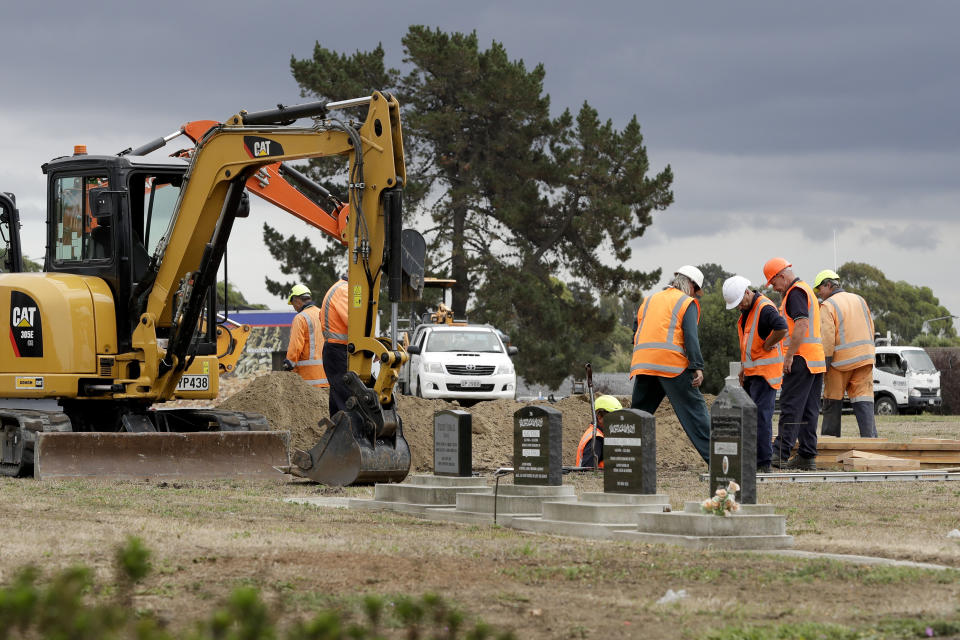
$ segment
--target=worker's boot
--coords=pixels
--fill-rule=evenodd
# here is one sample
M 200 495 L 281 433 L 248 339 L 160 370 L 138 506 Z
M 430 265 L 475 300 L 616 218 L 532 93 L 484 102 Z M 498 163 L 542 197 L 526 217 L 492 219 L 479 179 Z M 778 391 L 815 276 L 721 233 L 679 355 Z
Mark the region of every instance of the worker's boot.
M 841 433 L 842 400 L 824 398 L 822 408 L 822 418 L 821 435 L 839 437 Z
M 853 407 L 860 433 L 860 437 L 865 438 L 874 438 L 878 437 L 875 423 L 874 410 L 874 402 L 854 402 Z
M 799 453 L 791 459 L 784 468 L 789 470 L 812 471 L 816 471 L 817 469 L 815 461 L 815 458 L 809 458 L 802 456 Z

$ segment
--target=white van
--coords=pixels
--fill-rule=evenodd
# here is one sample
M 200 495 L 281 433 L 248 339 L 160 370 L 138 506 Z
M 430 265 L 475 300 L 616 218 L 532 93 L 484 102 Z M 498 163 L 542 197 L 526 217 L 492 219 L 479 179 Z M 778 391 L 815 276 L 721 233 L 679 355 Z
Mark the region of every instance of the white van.
M 940 374 L 925 350 L 919 347 L 901 346 L 877 346 L 874 373 L 875 412 L 879 415 L 891 415 L 907 411 L 918 412 L 940 408 L 942 401 L 940 390 Z
M 415 331 L 408 350 L 410 359 L 401 372 L 401 386 L 409 394 L 427 398 L 455 399 L 468 401 L 504 398 L 514 399 L 516 392 L 516 373 L 511 357 L 517 353 L 517 347 L 505 345 L 498 330 L 488 325 L 421 324 Z

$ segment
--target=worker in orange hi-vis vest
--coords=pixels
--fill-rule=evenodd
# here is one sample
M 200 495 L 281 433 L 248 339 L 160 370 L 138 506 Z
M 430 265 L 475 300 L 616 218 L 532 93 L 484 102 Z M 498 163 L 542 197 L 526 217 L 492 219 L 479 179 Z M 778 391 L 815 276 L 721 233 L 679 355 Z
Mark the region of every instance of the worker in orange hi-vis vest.
M 831 270 L 823 270 L 815 278 L 814 287 L 821 300 L 821 331 L 827 371 L 824 376 L 823 413 L 821 428 L 822 435 L 841 436 L 842 401 L 844 393 L 848 395 L 856 417 L 861 437 L 872 438 L 877 437 L 874 415 L 873 370 L 875 358 L 874 324 L 870 310 L 865 300 L 861 296 L 841 289 L 839 275 Z
M 322 357 L 323 341 L 320 317 L 320 309 L 313 303 L 310 290 L 302 283 L 292 286 L 287 303 L 294 307 L 297 314 L 292 321 L 287 352 L 283 367 L 286 370 L 292 370 L 303 378 L 305 382 L 316 387 L 329 387 L 324 369 Z
M 756 291 L 750 289 L 750 281 L 743 276 L 735 275 L 726 280 L 721 287 L 727 309 L 740 309 L 740 317 L 737 324 L 742 368 L 739 375 L 740 384 L 757 406 L 757 472 L 769 474 L 772 460 L 772 420 L 775 408 L 777 390 L 781 388 L 783 373 L 783 354 L 781 341 L 787 334 L 787 325 L 772 301 Z
M 819 417 L 825 360 L 821 336 L 820 307 L 812 288 L 793 273 L 791 263 L 780 256 L 769 260 L 763 267 L 767 284 L 783 295 L 780 312 L 787 324 L 788 334 L 784 341 L 783 381 L 781 390 L 778 434 L 774 441 L 772 467 L 801 470 L 816 470 L 817 442 L 817 425 Z M 790 455 L 794 443 L 798 443 L 798 455 L 791 459 Z
M 349 388 L 344 381 L 344 376 L 348 370 L 348 353 L 347 349 L 348 333 L 348 278 L 344 275 L 329 288 L 320 306 L 321 326 L 324 340 L 323 351 L 324 366 L 330 386 L 329 411 L 331 419 L 337 412 L 344 409 L 350 394 Z
M 676 270 L 670 286 L 648 297 L 638 310 L 630 377 L 634 380 L 631 408 L 654 414 L 665 396 L 669 398 L 681 425 L 702 459 L 709 464 L 710 418 L 704 398 L 699 388 L 703 381 L 704 361 L 699 347 L 698 326 L 700 311 L 698 298 L 702 296 L 703 273 L 694 266 L 684 265 Z

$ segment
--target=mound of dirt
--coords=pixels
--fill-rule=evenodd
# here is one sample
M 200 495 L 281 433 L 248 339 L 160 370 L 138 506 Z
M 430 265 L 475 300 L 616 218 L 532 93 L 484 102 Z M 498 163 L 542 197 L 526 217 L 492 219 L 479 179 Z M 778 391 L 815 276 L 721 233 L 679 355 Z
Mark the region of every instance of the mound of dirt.
M 317 389 L 308 384 L 295 372 L 268 372 L 255 378 L 219 404 L 217 408 L 234 411 L 256 412 L 264 415 L 273 430 L 288 430 L 291 436 L 290 445 L 295 448 L 308 449 L 318 441 L 324 432 L 318 425 L 321 419 L 328 416 L 328 393 L 326 389 Z
M 515 412 L 528 404 L 511 400 L 484 401 L 465 409 L 455 402 L 398 395 L 397 402 L 404 434 L 412 453 L 412 469 L 418 472 L 432 472 L 433 454 L 433 419 L 435 412 L 447 409 L 462 409 L 472 413 L 473 465 L 475 470 L 491 470 L 503 466 L 513 466 L 513 417 Z M 268 372 L 254 379 L 217 406 L 222 409 L 263 413 L 273 429 L 291 431 L 291 446 L 307 450 L 318 441 L 323 431 L 317 423 L 328 414 L 328 391 L 312 388 L 293 372 Z M 703 469 L 704 464 L 682 429 L 669 402 L 665 401 L 656 414 L 657 466 L 661 469 Z M 587 396 L 571 396 L 554 403 L 543 401 L 537 403 L 559 410 L 562 414 L 563 434 L 563 465 L 574 465 L 578 441 L 592 418 Z M 629 398 L 620 398 L 625 407 L 629 405 Z M 707 396 L 708 406 L 714 398 Z

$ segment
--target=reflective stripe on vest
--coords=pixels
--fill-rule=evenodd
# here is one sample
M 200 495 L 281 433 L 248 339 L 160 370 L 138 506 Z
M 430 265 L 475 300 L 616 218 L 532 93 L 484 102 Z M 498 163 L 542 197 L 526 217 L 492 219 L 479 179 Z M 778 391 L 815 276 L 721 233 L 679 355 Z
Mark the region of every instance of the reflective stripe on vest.
M 744 328 L 740 322 L 737 323 L 744 376 L 762 376 L 772 388 L 777 389 L 781 388 L 783 368 L 783 354 L 781 341 L 777 343 L 772 351 L 763 349 L 764 339 L 758 335 L 758 324 L 762 309 L 768 306 L 776 310 L 775 306 L 768 298 L 756 292 L 757 299 L 747 316 L 744 323 L 749 328 L 745 335 Z
M 699 318 L 699 305 L 694 298 L 688 296 L 678 289 L 672 287 L 648 297 L 638 311 L 637 331 L 634 337 L 634 347 L 630 373 L 630 377 L 640 374 L 667 377 L 675 377 L 687 368 L 689 361 L 684 350 L 682 319 L 691 303 L 696 304 Z
M 785 355 L 790 343 L 794 338 L 795 321 L 786 314 L 786 303 L 789 295 L 793 288 L 799 288 L 804 291 L 807 297 L 808 309 L 807 308 L 808 330 L 806 336 L 800 336 L 800 345 L 795 354 L 804 358 L 810 373 L 821 373 L 826 370 L 824 353 L 822 345 L 820 319 L 820 307 L 812 290 L 805 282 L 796 279 L 784 294 L 781 304 L 780 311 L 788 326 L 788 337 L 784 339 Z
M 834 319 L 836 338 L 831 366 L 840 370 L 851 370 L 873 362 L 875 358 L 874 325 L 866 302 L 861 296 L 840 290 L 827 298 L 823 304 L 828 307 L 824 312 L 831 313 Z
M 294 362 L 294 370 L 304 381 L 313 386 L 318 386 L 322 387 L 329 386 L 327 381 L 322 358 L 323 339 L 319 335 L 320 331 L 321 314 L 319 308 L 312 304 L 303 308 L 298 315 L 306 325 L 308 337 L 307 344 L 309 351 L 300 353 L 301 359 Z
M 318 350 L 317 345 L 317 338 L 316 333 L 318 329 L 317 325 L 320 319 L 318 309 L 316 314 L 312 314 L 307 311 L 312 308 L 316 309 L 315 305 L 302 309 L 299 313 L 306 322 L 308 331 L 309 355 L 314 356 L 322 355 L 322 341 Z M 295 366 L 300 366 L 323 365 L 322 359 L 308 359 L 295 362 Z
M 580 440 L 577 450 L 576 457 L 576 466 L 584 466 L 583 461 L 583 454 L 586 444 L 590 442 L 593 436 L 593 425 L 590 425 Z M 601 428 L 596 428 L 596 438 L 599 439 L 604 437 Z M 601 460 L 600 460 L 597 468 L 603 468 L 605 463 Z M 600 456 L 600 451 L 596 451 L 598 460 Z M 592 460 L 590 460 L 590 466 L 592 466 Z
M 346 344 L 348 339 L 347 326 L 337 327 L 331 326 L 331 306 L 339 303 L 340 299 L 346 300 L 347 296 L 346 289 L 348 285 L 347 281 L 341 279 L 329 289 L 323 301 L 322 319 L 323 335 L 324 339 L 329 342 Z M 343 304 L 343 309 L 347 308 L 347 304 Z M 337 302 L 334 301 L 334 297 L 337 297 Z M 337 320 L 336 315 L 333 320 Z

